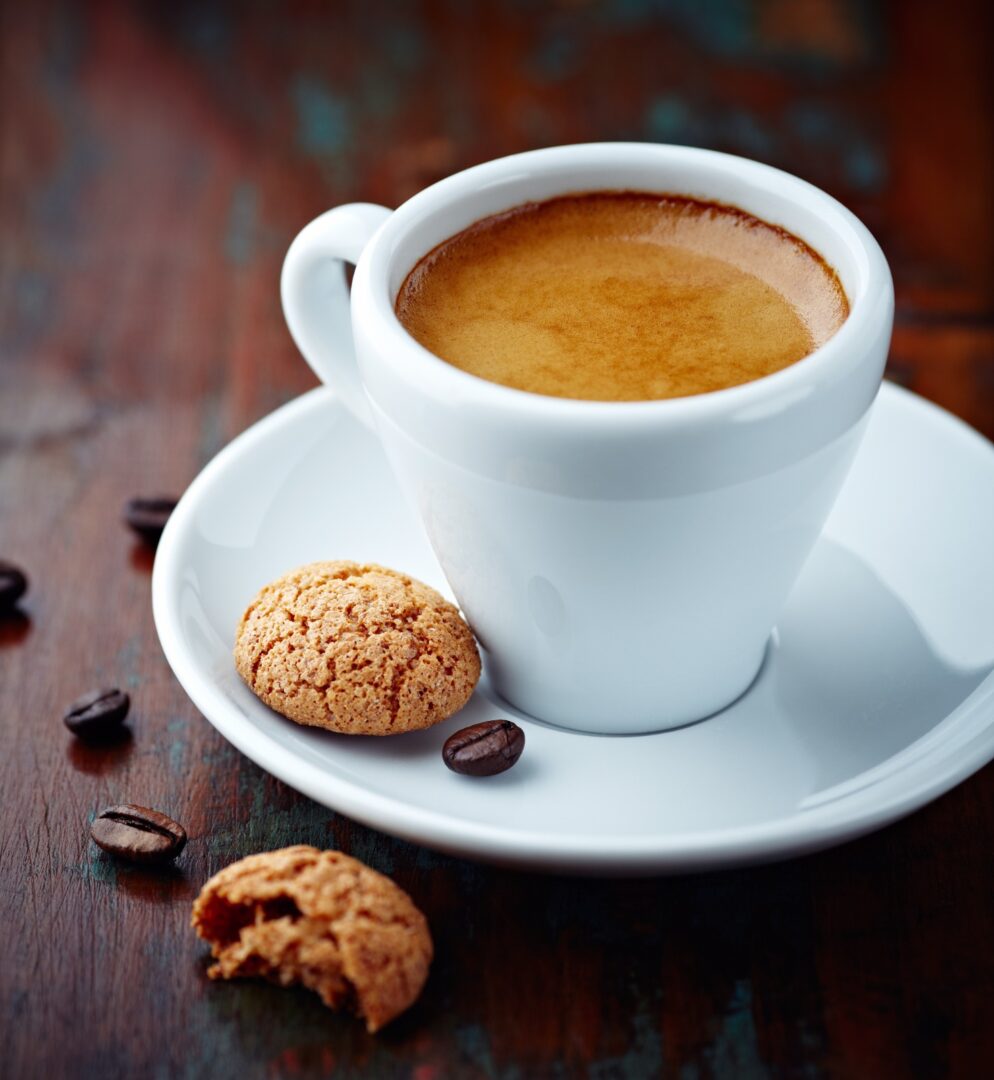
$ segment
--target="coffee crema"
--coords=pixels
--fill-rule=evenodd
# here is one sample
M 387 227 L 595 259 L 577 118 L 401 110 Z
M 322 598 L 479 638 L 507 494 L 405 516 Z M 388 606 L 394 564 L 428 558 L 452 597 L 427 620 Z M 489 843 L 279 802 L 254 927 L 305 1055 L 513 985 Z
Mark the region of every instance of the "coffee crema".
M 675 195 L 634 192 L 592 192 L 529 203 L 483 219 L 437 246 L 417 263 L 398 291 L 395 313 L 417 342 L 455 367 L 498 384 L 549 396 L 596 401 L 640 401 L 688 396 L 742 384 L 777 371 L 807 356 L 835 333 L 849 314 L 848 300 L 835 271 L 811 247 L 792 234 L 736 208 Z

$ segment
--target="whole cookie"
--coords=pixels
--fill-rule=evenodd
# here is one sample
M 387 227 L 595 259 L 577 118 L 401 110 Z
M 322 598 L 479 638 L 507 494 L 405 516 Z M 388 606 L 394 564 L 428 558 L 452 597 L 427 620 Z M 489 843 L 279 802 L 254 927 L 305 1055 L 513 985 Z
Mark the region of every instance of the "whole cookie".
M 210 945 L 215 962 L 207 973 L 212 978 L 264 977 L 285 986 L 301 984 L 317 992 L 332 1009 L 348 1007 L 364 1018 L 368 1030 L 373 1033 L 414 1003 L 425 982 L 434 950 L 426 920 L 410 898 L 393 881 L 345 854 L 299 845 L 243 858 L 220 871 L 205 884 L 193 905 L 192 926 Z
M 428 727 L 454 714 L 468 701 L 481 671 L 474 638 L 456 608 L 430 587 L 406 575 L 372 564 L 337 561 L 314 563 L 292 571 L 262 589 L 243 616 L 237 631 L 234 658 L 239 673 L 260 700 L 295 722 L 350 734 L 389 735 Z

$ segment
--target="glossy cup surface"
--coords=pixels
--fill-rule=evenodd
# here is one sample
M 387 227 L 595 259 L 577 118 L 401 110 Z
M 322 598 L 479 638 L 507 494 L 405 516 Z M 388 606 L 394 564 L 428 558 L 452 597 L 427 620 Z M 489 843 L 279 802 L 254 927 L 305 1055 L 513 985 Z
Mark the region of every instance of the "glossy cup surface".
M 282 289 L 290 328 L 311 363 L 376 430 L 407 495 L 417 509 L 447 578 L 479 639 L 493 684 L 509 702 L 540 719 L 580 730 L 619 734 L 677 727 L 719 711 L 746 690 L 760 667 L 771 629 L 845 479 L 881 379 L 891 333 L 894 294 L 886 261 L 866 227 L 831 197 L 799 179 L 755 162 L 698 149 L 642 144 L 593 144 L 536 151 L 480 165 L 427 188 L 392 213 L 361 205 L 333 211 L 304 230 L 288 256 Z M 542 397 L 486 382 L 442 362 L 411 339 L 393 313 L 394 296 L 407 273 L 425 252 L 475 220 L 521 203 L 571 192 L 605 189 L 658 190 L 729 203 L 800 236 L 835 267 L 850 299 L 851 315 L 836 335 L 808 358 L 755 382 L 696 397 L 653 402 L 602 403 Z M 333 363 L 322 357 L 314 300 L 301 299 L 318 257 L 352 257 L 358 258 L 350 300 L 354 359 L 343 345 Z

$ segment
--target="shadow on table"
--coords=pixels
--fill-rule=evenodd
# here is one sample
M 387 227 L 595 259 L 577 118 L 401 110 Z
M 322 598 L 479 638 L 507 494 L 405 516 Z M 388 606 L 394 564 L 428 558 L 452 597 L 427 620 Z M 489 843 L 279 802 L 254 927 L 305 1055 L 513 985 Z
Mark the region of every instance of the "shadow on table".
M 0 649 L 21 644 L 31 632 L 32 626 L 32 618 L 19 608 L 15 607 L 14 610 L 5 615 L 0 617 Z
M 155 549 L 143 542 L 135 542 L 132 547 L 129 558 L 130 567 L 139 572 L 151 574 L 154 565 L 155 555 Z
M 102 776 L 115 772 L 128 758 L 134 749 L 135 741 L 130 727 L 123 725 L 118 731 L 102 739 L 91 739 L 84 741 L 78 738 L 72 738 L 67 748 L 67 757 L 74 769 L 87 775 Z
M 182 901 L 192 902 L 199 890 L 198 884 L 189 877 L 185 867 L 177 864 L 155 865 L 130 865 L 114 860 L 112 856 L 102 853 L 100 857 L 114 862 L 113 869 L 116 887 L 133 899 L 143 902 L 158 904 L 171 904 Z

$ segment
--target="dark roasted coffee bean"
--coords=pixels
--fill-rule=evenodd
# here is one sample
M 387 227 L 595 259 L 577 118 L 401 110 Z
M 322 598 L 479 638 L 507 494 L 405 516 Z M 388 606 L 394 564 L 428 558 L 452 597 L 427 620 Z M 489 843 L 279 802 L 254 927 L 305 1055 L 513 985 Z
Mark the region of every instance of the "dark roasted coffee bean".
M 69 707 L 63 718 L 65 724 L 73 734 L 85 739 L 92 738 L 103 738 L 118 730 L 129 709 L 130 703 L 129 694 L 117 689 L 103 689 L 93 691 L 75 700 Z
M 490 776 L 511 768 L 518 760 L 524 747 L 525 737 L 522 729 L 509 720 L 493 720 L 472 725 L 457 731 L 447 739 L 443 746 L 443 758 L 447 766 L 455 772 L 476 776 Z
M 0 616 L 11 611 L 26 591 L 28 583 L 26 576 L 21 569 L 8 562 L 0 560 Z
M 125 503 L 124 518 L 129 527 L 148 544 L 154 547 L 158 542 L 168 519 L 178 501 L 169 497 L 158 497 L 156 498 L 134 498 Z
M 102 849 L 117 857 L 136 862 L 158 862 L 172 859 L 180 853 L 188 837 L 183 827 L 167 816 L 155 810 L 131 804 L 125 804 L 105 809 L 91 824 L 91 837 Z

